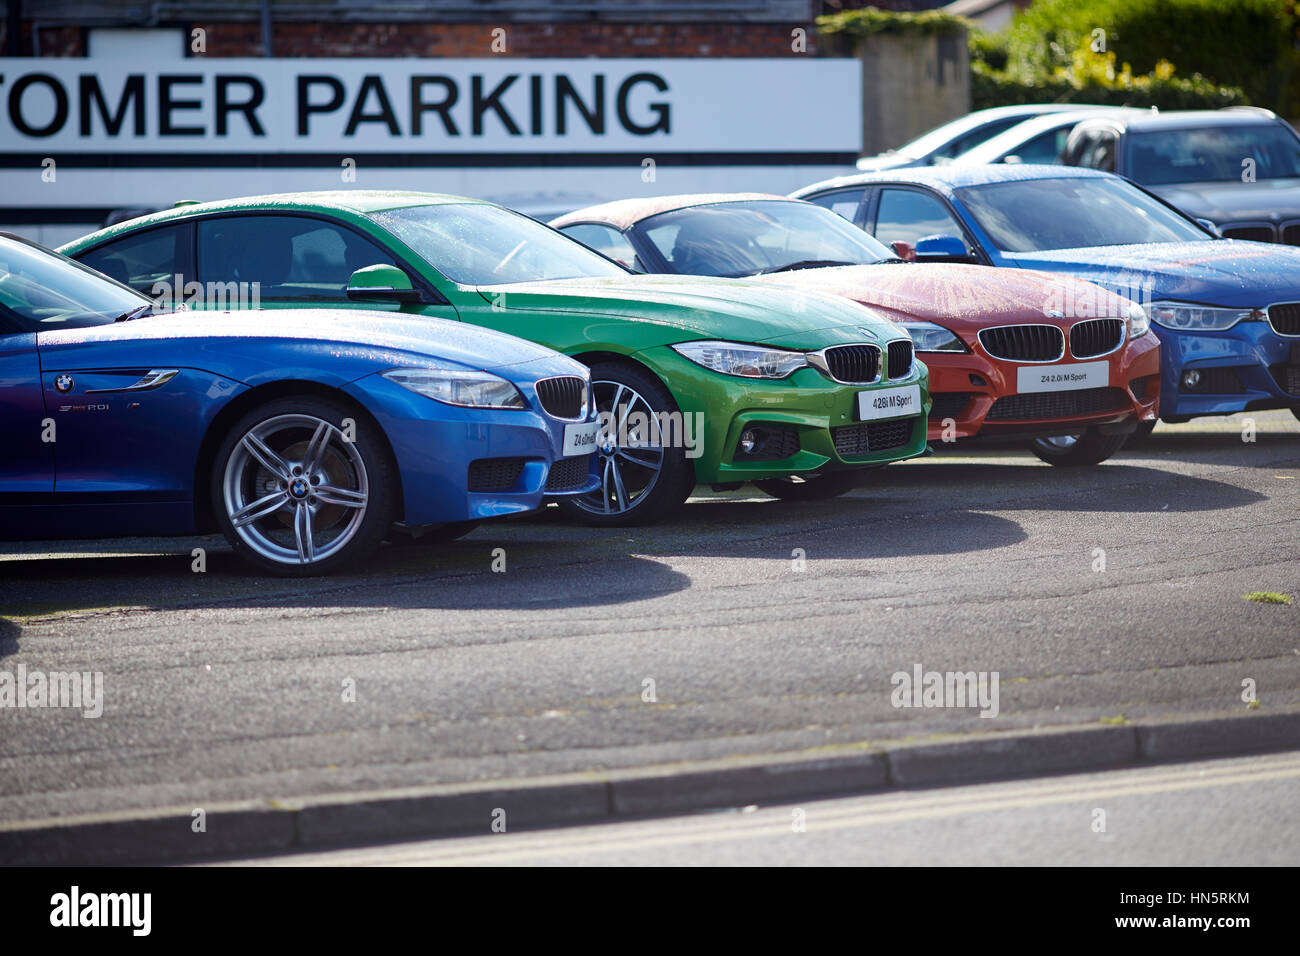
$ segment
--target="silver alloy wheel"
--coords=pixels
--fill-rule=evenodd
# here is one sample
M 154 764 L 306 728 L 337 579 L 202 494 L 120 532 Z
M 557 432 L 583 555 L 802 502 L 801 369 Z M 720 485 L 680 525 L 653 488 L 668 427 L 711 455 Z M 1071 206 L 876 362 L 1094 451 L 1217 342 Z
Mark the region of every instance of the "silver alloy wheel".
M 305 565 L 323 561 L 342 550 L 355 536 L 366 515 L 369 497 L 366 467 L 355 443 L 345 441 L 341 431 L 329 422 L 309 414 L 279 415 L 254 425 L 238 440 L 225 466 L 222 487 L 225 512 L 237 536 L 257 554 L 276 563 Z
M 1066 452 L 1073 448 L 1078 442 L 1081 437 L 1080 435 L 1069 435 L 1035 439 L 1040 446 L 1049 452 Z
M 643 396 L 630 386 L 615 381 L 593 381 L 592 385 L 602 426 L 597 453 L 601 468 L 601 489 L 573 500 L 576 506 L 589 513 L 608 516 L 627 513 L 655 488 L 665 460 L 660 420 L 655 410 Z

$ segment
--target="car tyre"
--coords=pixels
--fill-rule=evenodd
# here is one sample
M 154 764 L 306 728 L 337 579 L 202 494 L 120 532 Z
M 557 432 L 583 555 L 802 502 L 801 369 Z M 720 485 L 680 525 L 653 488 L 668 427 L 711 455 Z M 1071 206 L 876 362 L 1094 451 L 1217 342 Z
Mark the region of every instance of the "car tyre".
M 343 429 L 344 419 L 359 419 L 356 410 L 338 401 L 307 395 L 271 400 L 246 413 L 230 429 L 215 455 L 211 481 L 213 509 L 219 526 L 239 557 L 260 571 L 281 576 L 306 576 L 332 573 L 353 565 L 374 552 L 392 524 L 396 469 L 385 441 L 373 428 L 361 423 L 347 441 Z
M 693 462 L 685 457 L 685 447 L 663 447 L 661 435 L 656 435 L 659 413 L 680 413 L 671 393 L 651 372 L 631 363 L 599 362 L 591 366 L 592 387 L 603 423 L 612 428 L 612 435 L 601 435 L 601 446 L 597 452 L 602 488 L 587 495 L 562 497 L 557 504 L 567 514 L 589 524 L 601 526 L 631 526 L 652 523 L 681 506 L 696 485 Z M 635 413 L 646 416 L 651 434 L 641 435 L 639 428 L 625 429 L 624 424 L 635 426 L 640 419 L 628 419 Z M 619 440 L 630 439 L 624 446 Z
M 1127 434 L 1105 435 L 1093 426 L 1077 436 L 1063 436 L 1056 438 L 1035 439 L 1029 443 L 1030 450 L 1043 461 L 1056 466 L 1071 467 L 1096 465 L 1108 459 L 1120 449 L 1128 438 Z

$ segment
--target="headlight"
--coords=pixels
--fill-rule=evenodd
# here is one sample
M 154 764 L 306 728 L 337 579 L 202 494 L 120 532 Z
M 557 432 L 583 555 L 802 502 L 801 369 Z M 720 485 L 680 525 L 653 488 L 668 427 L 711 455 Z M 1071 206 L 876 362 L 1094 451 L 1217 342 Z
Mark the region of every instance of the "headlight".
M 742 377 L 776 379 L 784 378 L 793 372 L 808 365 L 805 353 L 765 348 L 760 346 L 720 341 L 695 341 L 672 346 L 679 354 L 700 365 L 717 372 Z
M 432 369 L 412 368 L 391 370 L 383 374 L 386 379 L 433 399 L 451 405 L 488 408 L 521 409 L 527 407 L 522 394 L 511 382 L 487 372 L 464 369 Z
M 967 351 L 963 342 L 951 331 L 936 324 L 926 322 L 908 323 L 900 324 L 911 336 L 916 352 L 963 352 Z
M 1151 307 L 1151 320 L 1166 328 L 1185 331 L 1210 331 L 1225 330 L 1252 316 L 1254 310 L 1219 308 L 1173 302 L 1155 302 Z
M 1136 339 L 1148 333 L 1150 325 L 1150 320 L 1145 310 L 1138 303 L 1132 303 L 1128 310 L 1128 316 L 1130 327 L 1130 339 Z

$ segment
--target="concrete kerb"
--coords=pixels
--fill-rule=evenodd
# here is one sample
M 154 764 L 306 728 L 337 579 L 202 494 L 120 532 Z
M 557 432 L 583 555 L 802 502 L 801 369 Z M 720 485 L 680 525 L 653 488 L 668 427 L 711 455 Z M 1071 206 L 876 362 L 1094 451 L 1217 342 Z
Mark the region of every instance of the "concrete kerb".
M 194 808 L 130 811 L 0 824 L 0 865 L 89 865 L 191 861 L 329 848 L 336 846 L 493 832 L 493 822 L 510 830 L 758 804 L 772 804 L 901 788 L 953 785 L 1268 751 L 1300 749 L 1300 710 L 1130 724 L 1042 729 L 1024 733 L 991 734 L 920 743 L 871 743 L 798 753 L 475 784 L 445 785 L 215 805 L 205 808 L 202 832 L 197 832 Z

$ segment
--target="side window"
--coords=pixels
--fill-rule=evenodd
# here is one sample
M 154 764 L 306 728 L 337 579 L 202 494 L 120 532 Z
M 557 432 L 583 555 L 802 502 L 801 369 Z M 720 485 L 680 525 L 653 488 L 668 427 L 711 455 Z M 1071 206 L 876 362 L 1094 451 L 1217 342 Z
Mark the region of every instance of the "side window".
M 935 153 L 932 160 L 952 159 L 992 138 L 1022 121 L 1024 117 L 1017 116 L 986 124 L 971 132 L 954 140 Z
M 305 217 L 252 215 L 239 217 L 198 220 L 197 235 L 199 277 L 202 282 L 237 282 L 258 283 L 261 299 L 300 301 L 345 301 L 348 281 L 355 270 L 375 264 L 396 265 L 392 256 L 370 240 L 338 224 Z
M 1069 128 L 1054 130 L 1043 133 L 1024 143 L 1012 153 L 1021 163 L 1050 165 L 1060 163 L 1064 144 L 1068 136 Z
M 633 267 L 636 262 L 636 252 L 626 237 L 614 227 L 591 223 L 582 223 L 564 227 L 559 231 L 627 267 Z
M 825 193 L 808 198 L 809 201 L 829 209 L 850 222 L 856 223 L 858 219 L 858 214 L 865 189 L 848 189 Z
M 899 240 L 914 244 L 920 238 L 936 235 L 964 236 L 962 229 L 944 205 L 937 198 L 915 190 L 887 188 L 881 190 L 874 234 L 876 238 L 887 245 Z
M 175 284 L 175 276 L 179 273 L 187 281 L 193 278 L 192 249 L 192 227 L 189 222 L 130 234 L 97 247 L 77 257 L 80 262 L 145 294 L 151 294 L 156 283 L 166 283 L 169 287 Z

